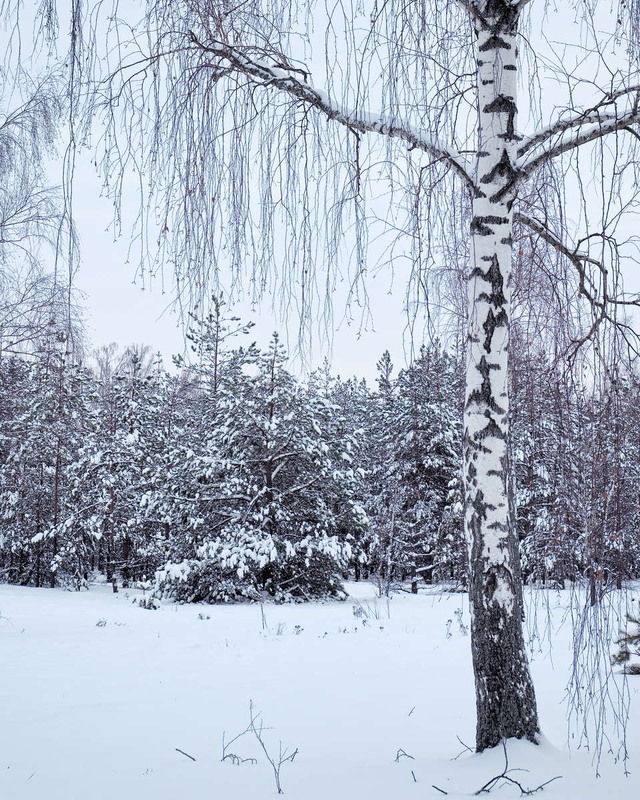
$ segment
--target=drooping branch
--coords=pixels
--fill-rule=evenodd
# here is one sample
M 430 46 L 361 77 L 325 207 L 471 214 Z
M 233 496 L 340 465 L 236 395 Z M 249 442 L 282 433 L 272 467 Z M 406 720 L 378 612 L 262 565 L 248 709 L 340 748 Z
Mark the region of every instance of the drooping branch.
M 278 89 L 288 94 L 307 107 L 312 107 L 334 121 L 357 133 L 375 133 L 392 138 L 397 138 L 407 143 L 411 149 L 421 150 L 436 160 L 445 162 L 455 171 L 473 192 L 476 188 L 465 158 L 453 149 L 444 146 L 427 133 L 409 126 L 402 126 L 388 123 L 376 115 L 339 107 L 330 100 L 327 94 L 311 85 L 306 71 L 281 64 L 269 63 L 265 60 L 249 56 L 239 48 L 214 40 L 206 44 L 200 41 L 194 32 L 190 30 L 189 37 L 192 49 L 210 54 L 217 59 L 227 62 L 235 73 L 242 75 L 259 85 Z
M 605 95 L 601 101 L 592 107 L 567 119 L 559 120 L 546 128 L 525 139 L 518 148 L 518 159 L 517 163 L 521 176 L 525 178 L 531 175 L 536 168 L 554 157 L 612 133 L 623 130 L 634 132 L 632 126 L 640 124 L 640 85 L 633 85 Z M 617 104 L 624 99 L 628 101 L 625 109 L 618 109 Z
M 516 211 L 514 220 L 528 227 L 549 244 L 564 255 L 575 267 L 579 277 L 579 291 L 593 306 L 602 307 L 606 305 L 623 305 L 640 307 L 640 296 L 633 299 L 624 299 L 609 295 L 606 283 L 608 272 L 603 263 L 576 248 L 572 249 L 562 241 L 561 237 L 553 232 L 541 221 Z M 585 266 L 589 264 L 597 268 L 602 278 L 602 297 L 597 296 L 598 289 L 594 282 L 588 274 Z

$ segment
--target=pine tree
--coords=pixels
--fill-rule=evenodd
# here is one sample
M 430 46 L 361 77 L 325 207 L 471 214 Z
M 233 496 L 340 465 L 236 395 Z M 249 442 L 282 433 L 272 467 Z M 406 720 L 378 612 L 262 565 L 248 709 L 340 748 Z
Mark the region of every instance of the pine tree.
M 101 379 L 95 386 L 92 406 L 87 416 L 89 434 L 70 469 L 69 490 L 73 502 L 66 516 L 59 524 L 56 534 L 65 545 L 65 557 L 76 587 L 85 586 L 92 569 L 104 573 L 116 591 L 120 578 L 126 584 L 142 574 L 140 558 L 148 549 L 148 539 L 153 539 L 146 517 L 141 508 L 148 481 L 147 473 L 154 441 L 161 437 L 161 399 L 158 386 L 159 374 L 153 368 L 147 348 L 128 348 L 112 370 L 102 363 Z
M 389 587 L 393 581 L 411 577 L 415 592 L 419 575 L 428 580 L 447 578 L 463 579 L 466 571 L 466 546 L 462 529 L 460 494 L 461 486 L 460 463 L 461 458 L 460 389 L 456 362 L 436 345 L 422 348 L 416 360 L 393 380 L 391 362 L 387 352 L 379 363 L 378 396 L 372 423 L 373 439 L 372 451 L 376 454 L 377 463 L 372 467 L 370 507 L 375 544 L 372 551 L 373 567 Z
M 63 566 L 66 557 L 65 544 L 60 538 L 58 529 L 70 503 L 69 471 L 76 458 L 86 432 L 87 406 L 86 388 L 87 378 L 85 371 L 73 362 L 73 354 L 66 349 L 65 334 L 52 334 L 40 347 L 35 359 L 26 369 L 27 377 L 18 389 L 27 393 L 14 408 L 15 415 L 7 425 L 8 441 L 6 458 L 0 469 L 0 516 L 3 520 L 4 557 L 9 580 L 23 584 L 52 585 L 67 580 Z
M 627 615 L 627 630 L 621 634 L 616 643 L 619 647 L 612 660 L 614 665 L 623 665 L 623 669 L 625 673 L 630 674 L 640 675 L 640 615 L 637 613 Z
M 351 529 L 364 524 L 363 515 L 344 493 L 353 477 L 348 442 L 334 440 L 334 409 L 326 399 L 300 386 L 285 368 L 286 355 L 275 334 L 268 351 L 262 352 L 254 347 L 234 351 L 226 358 L 217 391 L 217 424 L 209 432 L 199 452 L 190 461 L 189 470 L 200 488 L 181 501 L 192 506 L 183 519 L 183 530 L 171 538 L 171 561 L 159 578 L 163 590 L 182 600 L 226 600 L 241 597 L 256 599 L 266 594 L 278 599 L 314 597 L 341 593 L 339 576 L 351 556 Z

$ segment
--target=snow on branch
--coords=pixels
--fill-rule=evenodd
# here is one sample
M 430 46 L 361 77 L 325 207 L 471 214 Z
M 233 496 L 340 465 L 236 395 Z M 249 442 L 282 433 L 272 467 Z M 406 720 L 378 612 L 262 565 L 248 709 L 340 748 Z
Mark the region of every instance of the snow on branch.
M 308 73 L 301 69 L 278 63 L 269 63 L 265 60 L 249 56 L 239 48 L 216 40 L 206 44 L 200 41 L 193 31 L 189 31 L 189 39 L 194 48 L 227 62 L 235 73 L 242 74 L 259 85 L 276 88 L 287 93 L 300 102 L 325 114 L 327 118 L 335 121 L 356 133 L 375 133 L 402 140 L 412 149 L 421 150 L 439 161 L 449 164 L 473 191 L 475 187 L 465 159 L 453 149 L 445 147 L 425 132 L 409 126 L 400 126 L 386 122 L 376 115 L 342 108 L 334 104 L 326 93 L 312 86 L 308 81 Z
M 605 95 L 600 102 L 586 110 L 569 118 L 558 121 L 523 140 L 519 148 L 517 165 L 523 177 L 528 177 L 540 165 L 557 156 L 613 132 L 627 129 L 636 134 L 632 127 L 640 122 L 640 85 L 633 85 Z M 624 109 L 618 106 L 624 101 Z

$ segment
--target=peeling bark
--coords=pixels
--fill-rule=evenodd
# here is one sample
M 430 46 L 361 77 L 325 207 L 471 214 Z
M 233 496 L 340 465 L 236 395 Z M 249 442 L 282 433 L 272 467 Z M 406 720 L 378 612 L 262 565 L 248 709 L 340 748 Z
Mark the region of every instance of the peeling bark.
M 516 194 L 518 172 L 516 164 L 519 139 L 515 129 L 518 73 L 516 37 L 520 6 L 507 0 L 477 0 L 471 7 L 476 30 L 478 75 L 479 148 L 472 224 L 472 261 L 469 277 L 469 331 L 465 417 L 464 463 L 466 498 L 465 526 L 470 546 L 471 571 L 472 646 L 476 688 L 477 723 L 476 748 L 479 752 L 511 736 L 537 742 L 539 734 L 535 696 L 525 651 L 522 624 L 523 608 L 517 544 L 509 495 L 509 409 L 507 389 L 510 298 L 509 282 L 512 256 L 512 209 Z

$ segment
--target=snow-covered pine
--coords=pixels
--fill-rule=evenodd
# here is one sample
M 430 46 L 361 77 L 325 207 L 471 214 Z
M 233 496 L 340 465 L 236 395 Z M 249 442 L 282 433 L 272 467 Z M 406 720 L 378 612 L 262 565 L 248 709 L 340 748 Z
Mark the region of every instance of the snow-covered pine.
M 69 486 L 69 468 L 76 458 L 87 430 L 88 404 L 87 388 L 89 381 L 85 371 L 77 366 L 65 340 L 53 332 L 41 342 L 35 358 L 20 365 L 13 359 L 2 363 L 3 391 L 5 397 L 10 394 L 12 417 L 2 420 L 3 460 L 0 464 L 0 503 L 2 570 L 9 581 L 25 585 L 52 586 L 65 581 L 64 563 L 66 551 L 66 541 L 58 536 L 58 526 L 65 517 L 72 501 Z
M 285 367 L 286 355 L 276 335 L 265 353 L 254 347 L 232 351 L 223 358 L 215 402 L 215 425 L 205 433 L 185 468 L 192 478 L 175 483 L 181 487 L 176 507 L 187 509 L 181 521 L 172 512 L 172 533 L 169 543 L 170 558 L 159 576 L 159 589 L 179 600 L 206 600 L 259 599 L 264 593 L 276 599 L 303 598 L 341 594 L 340 577 L 351 558 L 351 544 L 367 521 L 363 511 L 352 498 L 352 487 L 359 480 L 349 453 L 351 447 L 348 437 L 340 434 L 341 418 L 329 399 L 298 384 Z
M 167 405 L 163 392 L 164 378 L 157 364 L 154 369 L 152 357 L 148 349 L 139 352 L 133 347 L 118 356 L 114 351 L 109 365 L 103 361 L 95 378 L 92 402 L 86 413 L 87 434 L 68 473 L 70 503 L 58 524 L 48 535 L 56 535 L 64 545 L 61 567 L 67 582 L 78 588 L 86 585 L 92 571 L 101 572 L 116 587 L 120 581 L 126 586 L 143 575 L 152 575 L 158 564 L 158 526 L 149 523 L 139 500 L 147 492 L 152 454 L 170 447 L 164 435 L 163 412 Z
M 466 550 L 459 511 L 454 515 L 452 488 L 460 485 L 461 426 L 460 421 L 460 385 L 458 364 L 436 344 L 422 348 L 414 362 L 393 378 L 389 354 L 385 353 L 378 363 L 378 392 L 374 397 L 367 424 L 370 456 L 367 508 L 371 519 L 369 554 L 370 570 L 377 574 L 386 592 L 396 582 L 410 578 L 414 592 L 420 582 L 448 578 L 465 579 Z
M 403 562 L 401 546 L 397 532 L 396 521 L 400 513 L 402 491 L 397 481 L 395 453 L 398 435 L 399 402 L 390 354 L 387 350 L 377 363 L 377 391 L 366 398 L 366 429 L 367 446 L 363 451 L 363 465 L 366 470 L 366 507 L 370 520 L 370 526 L 364 543 L 365 561 L 365 574 L 375 576 L 382 591 L 388 593 L 394 582 L 403 577 L 398 569 Z
M 452 516 L 450 491 L 461 482 L 460 466 L 462 445 L 461 409 L 462 393 L 459 364 L 436 343 L 422 347 L 413 363 L 399 373 L 397 380 L 399 430 L 395 445 L 395 466 L 402 504 L 401 516 L 404 527 L 405 564 L 414 578 L 421 577 L 427 581 L 453 579 L 464 582 L 467 577 L 465 543 L 460 512 Z M 459 528 L 453 525 L 456 515 Z
M 612 663 L 615 665 L 620 665 L 625 673 L 632 675 L 640 675 L 640 615 L 636 612 L 635 614 L 631 613 L 627 616 L 627 628 L 616 641 L 619 649 L 613 654 Z
M 354 378 L 344 381 L 333 376 L 325 363 L 322 369 L 312 375 L 307 385 L 307 392 L 318 391 L 333 407 L 329 423 L 334 430 L 334 441 L 346 443 L 349 449 L 343 453 L 350 466 L 347 482 L 343 484 L 344 497 L 339 506 L 358 517 L 359 523 L 351 526 L 350 535 L 351 558 L 349 568 L 356 580 L 371 576 L 371 563 L 372 523 L 369 503 L 371 482 L 375 464 L 380 456 L 375 445 L 375 437 L 372 432 L 374 400 L 365 380 Z

